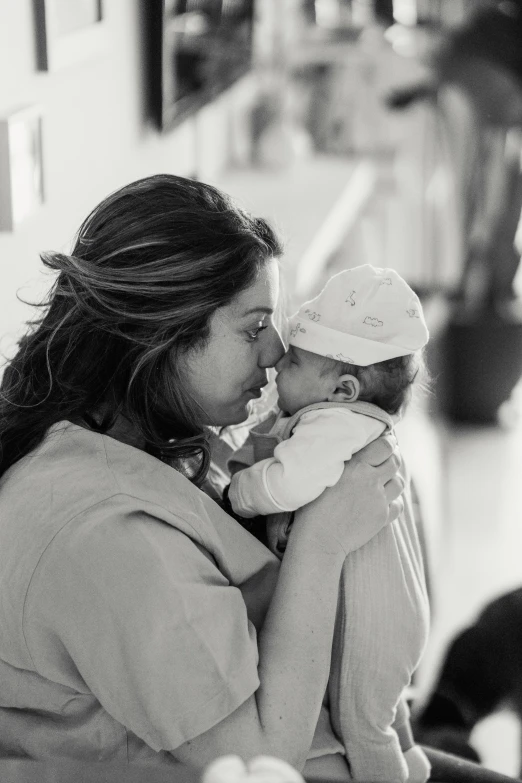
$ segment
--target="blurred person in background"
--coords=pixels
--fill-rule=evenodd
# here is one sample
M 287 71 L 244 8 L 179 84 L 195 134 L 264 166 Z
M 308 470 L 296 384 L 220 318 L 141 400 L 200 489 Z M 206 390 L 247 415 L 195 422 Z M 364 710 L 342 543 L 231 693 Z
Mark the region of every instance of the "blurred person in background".
M 387 100 L 392 107 L 404 108 L 419 100 L 436 100 L 441 90 L 448 86 L 454 87 L 465 101 L 467 116 L 460 118 L 460 128 L 452 123 L 452 118 L 447 116 L 449 137 L 454 149 L 454 170 L 461 196 L 462 225 L 464 236 L 464 259 L 460 285 L 454 296 L 460 306 L 469 310 L 491 307 L 504 310 L 517 305 L 513 284 L 519 265 L 520 255 L 514 243 L 522 207 L 522 185 L 521 166 L 522 142 L 522 0 L 503 0 L 490 6 L 477 9 L 465 23 L 445 36 L 433 56 L 431 81 L 395 90 Z M 438 110 L 444 112 L 444 102 L 438 101 Z
M 520 412 L 509 400 L 522 374 L 522 302 L 516 280 L 520 265 L 519 230 L 522 202 L 522 3 L 514 0 L 503 0 L 476 9 L 465 23 L 443 35 L 431 55 L 431 75 L 422 83 L 397 90 L 389 96 L 389 103 L 396 108 L 408 106 L 421 99 L 432 101 L 434 117 L 447 146 L 446 162 L 456 195 L 455 214 L 448 217 L 457 226 L 461 244 L 460 260 L 456 259 L 456 280 L 447 292 L 451 305 L 444 335 L 443 362 L 440 402 L 451 420 L 496 424 L 501 416 L 506 422 L 516 421 Z M 488 371 L 484 372 L 484 355 L 489 356 Z

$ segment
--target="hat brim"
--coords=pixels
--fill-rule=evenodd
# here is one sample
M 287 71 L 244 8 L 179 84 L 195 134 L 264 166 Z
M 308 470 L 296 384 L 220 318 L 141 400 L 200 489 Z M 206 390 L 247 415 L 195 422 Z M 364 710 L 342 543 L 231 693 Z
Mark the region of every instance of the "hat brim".
M 340 332 L 321 325 L 313 321 L 302 319 L 297 314 L 290 318 L 289 344 L 320 355 L 360 366 L 366 366 L 413 353 L 417 348 L 411 348 L 391 343 L 384 343 Z

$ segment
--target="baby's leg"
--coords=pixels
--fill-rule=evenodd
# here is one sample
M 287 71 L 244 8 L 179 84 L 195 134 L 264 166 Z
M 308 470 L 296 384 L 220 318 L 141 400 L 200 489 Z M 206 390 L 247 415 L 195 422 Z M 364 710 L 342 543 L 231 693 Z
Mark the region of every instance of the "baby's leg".
M 348 556 L 342 573 L 336 631 L 334 639 L 329 690 L 332 725 L 345 746 L 354 780 L 395 781 L 402 783 L 407 779 L 408 770 L 393 723 L 397 706 L 404 689 L 409 682 L 412 639 L 409 632 L 407 592 L 397 542 L 389 525 L 365 546 Z

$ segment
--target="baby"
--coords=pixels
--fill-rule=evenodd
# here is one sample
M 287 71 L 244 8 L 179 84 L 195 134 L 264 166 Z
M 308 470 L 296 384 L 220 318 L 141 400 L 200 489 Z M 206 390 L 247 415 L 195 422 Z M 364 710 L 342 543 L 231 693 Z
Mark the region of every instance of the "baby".
M 227 496 L 235 513 L 243 517 L 266 516 L 269 545 L 282 558 L 292 522 L 290 513 L 313 500 L 340 479 L 346 461 L 359 449 L 394 426 L 409 399 L 413 382 L 422 363 L 421 350 L 429 338 L 419 299 L 396 271 L 365 265 L 334 275 L 316 298 L 304 304 L 290 320 L 289 348 L 276 367 L 279 411 L 253 430 L 245 446 L 233 455 L 230 466 L 233 476 Z M 342 573 L 338 629 L 334 643 L 329 691 L 331 722 L 345 749 L 354 780 L 391 781 L 425 781 L 430 767 L 420 748 L 413 743 L 404 694 L 422 654 L 427 639 L 429 611 L 421 553 L 407 488 L 404 494 L 404 513 L 365 545 L 347 557 Z

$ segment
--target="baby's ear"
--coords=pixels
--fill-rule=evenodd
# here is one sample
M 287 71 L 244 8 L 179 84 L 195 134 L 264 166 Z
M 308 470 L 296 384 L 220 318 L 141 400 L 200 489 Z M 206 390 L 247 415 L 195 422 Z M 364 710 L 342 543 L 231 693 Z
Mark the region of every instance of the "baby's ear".
M 338 378 L 335 390 L 328 396 L 328 401 L 335 402 L 353 402 L 358 399 L 360 392 L 360 384 L 358 379 L 354 376 L 346 373 Z

